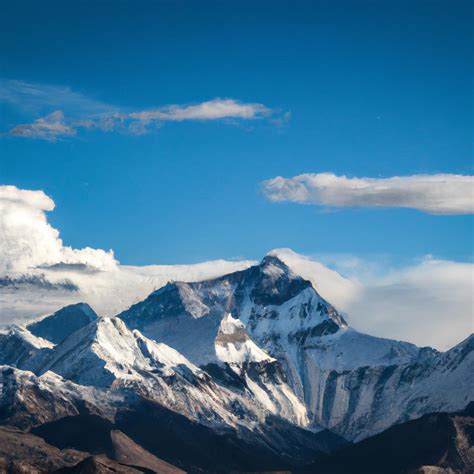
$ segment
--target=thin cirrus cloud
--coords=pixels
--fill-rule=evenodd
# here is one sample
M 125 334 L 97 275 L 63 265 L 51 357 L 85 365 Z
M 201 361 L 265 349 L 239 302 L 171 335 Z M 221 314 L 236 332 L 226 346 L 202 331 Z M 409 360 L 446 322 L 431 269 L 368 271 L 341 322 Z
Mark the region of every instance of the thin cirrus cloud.
M 50 141 L 55 141 L 60 137 L 72 136 L 76 134 L 76 129 L 66 124 L 64 120 L 64 113 L 61 111 L 55 111 L 48 115 L 37 119 L 33 122 L 29 124 L 25 124 L 17 125 L 9 131 L 9 135 L 30 138 L 43 139 Z
M 26 114 L 41 114 L 45 115 L 55 110 L 61 109 L 67 115 L 81 116 L 82 115 L 104 113 L 109 113 L 117 109 L 110 105 L 75 91 L 67 87 L 53 85 L 39 84 L 16 80 L 8 80 L 0 78 L 0 102 L 10 106 L 17 110 Z
M 199 103 L 179 105 L 175 104 L 143 110 L 126 110 L 91 98 L 65 87 L 33 84 L 20 81 L 11 81 L 0 80 L 0 101 L 27 115 L 36 115 L 34 119 L 11 127 L 4 135 L 55 141 L 75 135 L 81 130 L 94 129 L 104 132 L 119 132 L 140 135 L 156 129 L 166 122 L 236 120 L 252 120 L 266 118 L 271 116 L 274 123 L 278 116 L 275 111 L 260 103 L 247 103 L 228 98 L 217 98 Z
M 388 178 L 349 178 L 345 176 L 338 176 L 332 173 L 320 173 L 316 174 L 304 174 L 290 178 L 278 177 L 262 182 L 263 192 L 271 202 L 291 202 L 314 205 L 336 209 L 361 207 L 370 208 L 409 208 L 432 214 L 449 215 L 474 213 L 474 176 L 468 175 L 442 174 L 402 176 L 396 176 Z

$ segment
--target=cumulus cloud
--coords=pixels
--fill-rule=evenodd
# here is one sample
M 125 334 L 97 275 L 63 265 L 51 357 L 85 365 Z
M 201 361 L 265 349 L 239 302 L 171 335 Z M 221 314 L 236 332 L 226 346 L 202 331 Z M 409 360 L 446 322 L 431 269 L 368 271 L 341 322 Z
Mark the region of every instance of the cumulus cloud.
M 65 123 L 63 111 L 56 111 L 42 118 L 40 118 L 29 124 L 21 124 L 16 126 L 8 133 L 13 136 L 40 139 L 51 141 L 55 141 L 62 137 L 71 136 L 76 134 L 76 130 Z
M 15 126 L 8 131 L 6 135 L 55 141 L 62 137 L 69 137 L 81 130 L 94 129 L 104 132 L 119 132 L 140 135 L 156 129 L 166 122 L 234 120 L 253 120 L 273 116 L 272 121 L 278 121 L 278 113 L 260 103 L 246 103 L 230 98 L 218 98 L 198 103 L 180 105 L 175 104 L 142 110 L 128 110 L 98 101 L 64 87 L 34 84 L 20 81 L 0 81 L 0 101 L 16 109 L 35 114 L 45 113 L 46 114 L 29 122 Z M 53 106 L 55 111 L 51 112 Z
M 59 235 L 59 231 L 51 226 L 47 221 L 46 212 L 54 210 L 54 201 L 42 191 L 21 190 L 14 186 L 0 186 L 0 234 L 2 238 L 2 244 L 0 248 L 0 273 L 5 274 L 11 272 L 25 272 L 33 268 L 61 263 L 70 264 L 84 264 L 97 269 L 108 269 L 115 268 L 116 262 L 112 251 L 91 248 L 75 249 L 64 245 Z
M 333 208 L 362 207 L 397 208 L 410 208 L 433 214 L 474 214 L 474 177 L 470 175 L 439 174 L 427 175 L 397 176 L 383 179 L 371 178 L 349 178 L 331 173 L 320 173 L 318 174 L 305 174 L 289 178 L 277 177 L 263 182 L 263 191 L 269 200 L 275 202 L 287 201 L 306 204 L 311 204 Z
M 320 256 L 322 263 L 312 258 L 296 254 L 288 249 L 273 251 L 297 273 L 311 281 L 316 289 L 339 310 L 343 313 L 351 326 L 358 330 L 373 335 L 412 342 L 420 346 L 431 346 L 441 350 L 447 350 L 465 338 L 474 331 L 473 315 L 474 311 L 474 267 L 473 263 L 442 260 L 427 256 L 402 267 L 390 265 L 387 259 L 365 259 L 350 255 Z M 327 268 L 325 262 L 330 262 L 334 269 Z M 343 272 L 345 277 L 333 269 Z

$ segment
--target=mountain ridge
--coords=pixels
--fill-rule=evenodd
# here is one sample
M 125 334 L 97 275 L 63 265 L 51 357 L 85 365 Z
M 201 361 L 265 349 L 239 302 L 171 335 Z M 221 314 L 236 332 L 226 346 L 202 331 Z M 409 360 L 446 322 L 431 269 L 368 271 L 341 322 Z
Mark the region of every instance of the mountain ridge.
M 90 307 L 82 304 L 66 307 L 28 326 L 14 328 L 0 336 L 0 364 L 4 364 L 1 377 L 0 422 L 26 429 L 72 416 L 94 415 L 107 419 L 146 450 L 150 441 L 138 430 L 151 433 L 147 412 L 155 413 L 157 425 L 166 423 L 170 430 L 177 423 L 174 442 L 183 441 L 193 451 L 190 432 L 200 433 L 204 438 L 195 445 L 205 446 L 207 442 L 222 443 L 223 452 L 231 453 L 231 444 L 254 460 L 247 468 L 264 468 L 251 453 L 260 452 L 270 466 L 299 468 L 321 454 L 341 448 L 344 439 L 357 442 L 430 412 L 459 410 L 469 402 L 472 392 L 469 375 L 474 367 L 474 335 L 444 353 L 403 342 L 374 337 L 355 331 L 331 304 L 319 295 L 311 282 L 298 275 L 276 255 L 267 255 L 259 264 L 225 275 L 197 282 L 170 282 L 115 317 L 97 316 Z M 175 462 L 174 445 L 165 452 L 153 444 L 154 455 Z M 191 456 L 201 466 L 209 466 L 209 459 L 196 453 Z

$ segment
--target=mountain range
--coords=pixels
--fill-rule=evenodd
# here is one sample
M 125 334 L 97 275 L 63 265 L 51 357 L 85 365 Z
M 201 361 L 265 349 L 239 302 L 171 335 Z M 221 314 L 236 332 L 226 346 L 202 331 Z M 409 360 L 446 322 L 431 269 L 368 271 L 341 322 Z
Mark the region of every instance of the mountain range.
M 0 445 L 0 464 L 8 472 L 227 472 L 235 471 L 360 472 L 472 472 L 474 465 L 472 407 L 474 396 L 474 334 L 446 352 L 364 334 L 350 327 L 345 318 L 314 287 L 312 283 L 297 274 L 273 252 L 257 264 L 203 281 L 170 281 L 115 316 L 98 315 L 87 303 L 72 304 L 26 325 L 13 326 L 0 335 Z M 383 453 L 398 444 L 400 455 L 383 466 Z

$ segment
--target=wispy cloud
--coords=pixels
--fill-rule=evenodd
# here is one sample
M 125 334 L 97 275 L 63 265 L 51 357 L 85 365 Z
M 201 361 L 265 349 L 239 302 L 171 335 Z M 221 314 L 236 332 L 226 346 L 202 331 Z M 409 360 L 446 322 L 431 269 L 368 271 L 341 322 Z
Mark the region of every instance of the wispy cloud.
M 117 109 L 117 108 L 105 103 L 65 87 L 53 85 L 39 84 L 16 80 L 10 80 L 0 79 L 0 102 L 7 104 L 25 113 L 36 114 L 47 114 L 57 110 L 62 110 L 66 115 L 70 114 L 76 117 L 83 115 L 93 115 L 101 113 L 110 113 Z
M 56 111 L 42 118 L 40 118 L 29 124 L 21 124 L 16 126 L 8 132 L 10 135 L 14 136 L 38 139 L 42 139 L 50 141 L 56 141 L 61 137 L 72 136 L 76 134 L 76 130 L 64 122 L 64 115 L 62 111 Z
M 263 190 L 269 201 L 280 202 L 286 201 L 335 208 L 362 207 L 396 208 L 410 208 L 433 214 L 474 214 L 474 176 L 468 175 L 441 174 L 425 175 L 399 176 L 381 179 L 373 178 L 349 178 L 331 173 L 321 173 L 317 174 L 305 174 L 289 178 L 277 177 L 263 182 Z
M 56 141 L 60 138 L 75 135 L 79 130 L 94 129 L 104 132 L 118 132 L 134 134 L 143 134 L 156 129 L 166 122 L 234 120 L 253 120 L 273 116 L 272 121 L 278 116 L 273 110 L 260 103 L 245 103 L 231 98 L 218 98 L 198 103 L 180 105 L 174 104 L 142 110 L 128 110 L 104 103 L 63 87 L 33 84 L 20 81 L 2 81 L 0 83 L 0 101 L 31 115 L 46 114 L 35 118 L 31 122 L 14 126 L 6 133 L 7 135 Z

